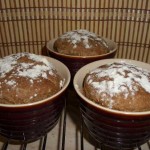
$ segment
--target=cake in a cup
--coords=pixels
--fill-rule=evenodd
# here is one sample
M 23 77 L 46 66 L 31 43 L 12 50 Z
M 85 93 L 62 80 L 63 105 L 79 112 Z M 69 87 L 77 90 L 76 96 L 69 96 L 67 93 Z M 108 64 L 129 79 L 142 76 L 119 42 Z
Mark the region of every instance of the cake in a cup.
M 104 107 L 116 110 L 130 112 L 139 112 L 150 111 L 150 72 L 147 70 L 141 68 L 134 65 L 122 62 L 120 62 L 114 63 L 116 62 L 100 66 L 94 69 L 87 74 L 84 80 L 83 86 L 84 94 L 88 99 Z
M 109 47 L 105 39 L 102 37 L 94 33 L 84 29 L 78 29 L 80 30 L 75 30 L 66 32 L 58 37 L 54 43 L 54 45 L 53 47 L 55 51 L 61 54 L 76 56 L 90 56 L 101 55 L 106 54 L 110 52 Z
M 48 61 L 45 57 L 39 55 L 23 52 L 25 53 L 20 53 L 14 54 L 7 56 L 2 59 L 0 59 L 0 103 L 5 104 L 23 104 L 30 103 L 42 100 L 55 94 L 59 91 L 60 91 L 63 86 L 64 80 L 57 72 L 56 68 L 53 65 L 53 64 Z

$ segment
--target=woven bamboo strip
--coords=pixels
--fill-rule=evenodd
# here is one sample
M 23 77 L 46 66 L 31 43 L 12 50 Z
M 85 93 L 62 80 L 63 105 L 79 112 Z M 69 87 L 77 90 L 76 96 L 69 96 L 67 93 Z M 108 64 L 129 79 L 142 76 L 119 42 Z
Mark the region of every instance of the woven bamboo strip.
M 0 53 L 0 57 L 2 57 L 13 53 L 25 51 L 40 54 L 42 48 L 47 41 L 57 37 L 63 33 L 71 30 L 80 29 L 86 29 L 113 40 L 118 43 L 118 52 L 116 56 L 118 58 L 125 58 L 138 60 L 150 63 L 150 1 L 148 0 L 105 0 L 62 0 L 12 0 L 1 0 L 0 3 L 0 46 L 1 48 Z

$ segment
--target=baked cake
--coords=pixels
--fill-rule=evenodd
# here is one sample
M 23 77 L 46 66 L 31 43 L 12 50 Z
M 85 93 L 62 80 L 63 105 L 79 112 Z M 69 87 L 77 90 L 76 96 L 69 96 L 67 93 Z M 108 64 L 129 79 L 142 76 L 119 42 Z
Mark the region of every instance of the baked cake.
M 101 37 L 92 32 L 90 32 L 86 30 L 81 29 L 79 30 L 75 30 L 67 32 L 63 34 L 59 37 L 56 40 L 53 47 L 55 51 L 62 54 L 78 56 L 87 56 L 100 55 L 105 54 L 109 52 L 109 48 L 105 40 Z
M 85 96 L 89 99 L 100 105 L 111 109 L 130 112 L 135 112 L 150 111 L 150 72 L 147 70 L 145 70 L 134 65 L 129 64 L 122 62 L 118 63 L 115 63 L 103 65 L 95 69 L 86 75 L 83 85 L 83 88 Z
M 14 54 L 7 56 L 2 59 L 0 59 L 0 103 L 7 104 L 22 104 L 29 103 L 41 100 L 51 96 L 58 92 L 63 86 L 64 81 L 57 72 L 55 68 L 46 58 L 42 56 L 29 53 L 17 53 L 19 54 Z

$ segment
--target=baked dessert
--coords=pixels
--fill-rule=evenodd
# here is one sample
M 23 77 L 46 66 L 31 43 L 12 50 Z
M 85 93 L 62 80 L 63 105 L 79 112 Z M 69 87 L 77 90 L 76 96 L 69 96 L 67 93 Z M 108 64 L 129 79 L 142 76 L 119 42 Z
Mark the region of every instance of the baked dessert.
M 131 112 L 135 112 L 150 111 L 150 72 L 147 70 L 145 70 L 134 65 L 125 63 L 123 62 L 118 62 L 120 63 L 115 63 L 103 65 L 95 69 L 86 75 L 86 76 L 83 83 L 83 89 L 84 93 L 87 98 L 104 107 L 116 110 Z
M 7 104 L 21 104 L 30 103 L 44 99 L 53 95 L 59 91 L 63 86 L 64 81 L 58 73 L 54 66 L 44 57 L 42 56 L 29 53 L 17 53 L 19 54 L 14 54 L 7 56 L 2 59 L 0 59 L 0 103 Z
M 94 33 L 90 32 L 86 30 L 81 29 L 79 30 L 75 30 L 67 32 L 58 37 L 54 43 L 54 45 L 53 47 L 55 51 L 62 54 L 78 56 L 89 56 L 100 55 L 108 53 L 110 51 L 106 41 L 101 37 L 97 35 Z

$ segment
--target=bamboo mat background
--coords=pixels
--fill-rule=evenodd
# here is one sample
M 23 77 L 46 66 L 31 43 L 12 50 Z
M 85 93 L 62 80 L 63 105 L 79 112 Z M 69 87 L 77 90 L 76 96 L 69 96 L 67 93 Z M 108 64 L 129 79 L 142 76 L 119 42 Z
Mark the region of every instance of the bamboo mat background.
M 145 62 L 150 63 L 150 0 L 0 0 L 0 57 L 2 57 L 14 53 L 27 51 L 32 53 L 41 54 L 41 50 L 47 41 L 57 37 L 61 34 L 67 31 L 78 29 L 86 29 L 90 31 L 111 39 L 115 41 L 118 45 L 118 52 L 116 56 L 118 58 L 125 58 L 139 60 Z

